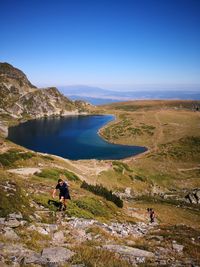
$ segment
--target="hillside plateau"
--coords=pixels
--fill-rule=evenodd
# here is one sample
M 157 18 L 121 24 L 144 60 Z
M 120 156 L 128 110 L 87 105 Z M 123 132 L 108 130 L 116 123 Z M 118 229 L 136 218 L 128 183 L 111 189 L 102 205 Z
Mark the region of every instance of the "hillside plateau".
M 95 109 L 95 113 L 104 114 L 114 114 L 117 118 L 100 130 L 99 134 L 108 141 L 113 143 L 139 145 L 148 147 L 148 151 L 137 156 L 118 161 L 104 160 L 83 160 L 73 161 L 53 155 L 38 153 L 19 146 L 2 137 L 0 147 L 0 260 L 0 266 L 34 266 L 113 267 L 146 266 L 200 266 L 200 213 L 199 209 L 200 201 L 200 124 L 199 101 L 133 101 L 102 106 Z M 28 85 L 27 93 L 19 84 L 15 85 L 17 103 L 23 106 L 23 112 L 15 117 L 12 112 L 14 90 L 9 91 L 8 82 L 4 76 L 1 86 L 6 90 L 4 94 L 7 98 L 2 105 L 1 123 L 13 124 L 22 119 L 38 117 L 33 113 L 28 111 L 25 99 L 30 93 L 34 99 L 40 89 Z M 58 212 L 56 206 L 47 203 L 57 182 L 60 177 L 69 181 L 71 198 L 68 202 L 66 211 Z M 153 208 L 156 215 L 155 222 L 151 223 L 147 208 Z M 61 98 L 54 89 L 48 95 L 48 99 Z M 75 106 L 74 102 L 70 102 L 68 111 Z M 123 201 L 123 205 L 119 205 L 119 198 Z M 24 83 L 28 83 L 23 75 Z M 53 114 L 47 112 L 47 116 Z

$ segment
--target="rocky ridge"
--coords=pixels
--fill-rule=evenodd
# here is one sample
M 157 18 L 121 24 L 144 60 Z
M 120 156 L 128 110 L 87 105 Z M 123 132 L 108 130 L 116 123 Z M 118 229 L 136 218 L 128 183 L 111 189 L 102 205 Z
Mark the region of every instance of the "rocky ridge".
M 7 63 L 0 63 L 0 114 L 2 118 L 6 118 L 10 117 L 14 119 L 30 119 L 39 118 L 47 116 L 59 116 L 83 114 L 89 112 L 91 105 L 83 101 L 72 101 L 60 93 L 57 88 L 53 87 L 39 89 L 30 83 L 25 74 L 20 70 L 15 68 L 11 65 Z M 4 131 L 0 131 L 5 135 L 7 133 Z

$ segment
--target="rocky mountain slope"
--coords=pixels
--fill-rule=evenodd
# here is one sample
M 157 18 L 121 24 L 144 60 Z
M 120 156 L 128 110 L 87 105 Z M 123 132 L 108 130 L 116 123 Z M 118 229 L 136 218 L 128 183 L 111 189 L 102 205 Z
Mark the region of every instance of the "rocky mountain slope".
M 39 89 L 32 85 L 24 73 L 20 70 L 7 63 L 0 63 L 0 114 L 5 116 L 9 116 L 15 118 L 38 118 L 46 116 L 59 115 L 78 114 L 82 112 L 88 112 L 91 106 L 87 103 L 82 101 L 72 101 L 60 93 L 57 88 L 53 87 L 44 89 Z
M 122 103 L 100 108 L 95 111 L 100 113 L 115 114 L 117 119 L 102 129 L 101 134 L 109 141 L 116 143 L 146 145 L 149 149 L 147 153 L 119 161 L 89 160 L 72 161 L 55 156 L 30 151 L 15 144 L 4 138 L 0 139 L 0 266 L 65 267 L 121 267 L 168 266 L 179 267 L 200 266 L 200 214 L 199 210 L 200 196 L 200 187 L 199 183 L 200 175 L 200 143 L 199 130 L 200 114 L 195 107 L 199 106 L 199 102 L 184 101 L 173 102 L 146 101 Z M 0 84 L 2 96 L 1 100 L 0 129 L 6 132 L 5 123 L 14 123 L 18 121 L 39 116 L 63 114 L 85 110 L 91 107 L 82 108 L 82 102 L 73 102 L 63 97 L 55 88 L 43 89 L 38 89 L 29 83 L 25 75 L 20 71 L 7 64 L 1 64 Z M 67 204 L 67 210 L 62 212 L 57 211 L 57 207 L 48 202 L 59 177 L 67 180 L 70 186 L 71 199 Z M 118 206 L 106 196 L 112 192 L 123 200 L 123 207 Z M 151 223 L 147 208 L 153 208 L 156 215 L 155 222 Z M 96 194 L 94 189 L 96 185 L 101 189 L 101 194 Z M 83 181 L 87 182 L 88 186 L 83 188 Z M 66 109 L 60 107 L 66 105 Z
M 163 209 L 161 204 L 149 202 L 142 205 L 141 200 L 123 198 L 124 206 L 120 208 L 110 201 L 83 188 L 81 180 L 92 175 L 86 172 L 87 163 L 92 171 L 92 166 L 95 162 L 100 172 L 98 176 L 105 172 L 105 166 L 110 166 L 107 171 L 110 178 L 110 172 L 114 172 L 117 178 L 116 160 L 111 168 L 110 162 L 98 161 L 71 161 L 54 156 L 31 152 L 6 141 L 1 146 L 0 163 L 0 266 L 61 267 L 115 267 L 172 266 L 176 267 L 183 266 L 199 266 L 199 249 L 200 245 L 199 238 L 200 234 L 199 227 L 200 218 L 197 211 L 193 211 L 191 206 L 178 207 L 175 203 L 167 204 Z M 56 207 L 48 202 L 50 195 L 60 175 L 64 175 L 70 186 L 71 199 L 67 204 L 67 210 L 63 212 L 58 212 Z M 155 222 L 150 223 L 146 208 L 156 204 L 161 206 L 155 206 L 156 216 Z M 128 172 L 127 166 L 118 161 L 118 165 L 126 167 L 124 172 Z M 176 214 L 173 219 L 171 223 L 169 218 L 172 213 Z M 82 166 L 85 166 L 84 173 Z M 121 173 L 121 178 L 125 177 Z

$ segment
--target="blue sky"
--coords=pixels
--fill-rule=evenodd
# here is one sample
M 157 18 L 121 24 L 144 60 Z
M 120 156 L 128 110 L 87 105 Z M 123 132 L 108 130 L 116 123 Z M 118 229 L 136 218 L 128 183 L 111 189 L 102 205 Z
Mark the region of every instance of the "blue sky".
M 58 86 L 82 84 L 120 90 L 128 90 L 140 88 L 158 89 L 167 88 L 196 88 L 200 88 L 200 0 L 89 0 L 0 0 L 0 39 L 0 62 L 8 62 L 21 69 L 26 73 L 31 82 L 39 86 Z

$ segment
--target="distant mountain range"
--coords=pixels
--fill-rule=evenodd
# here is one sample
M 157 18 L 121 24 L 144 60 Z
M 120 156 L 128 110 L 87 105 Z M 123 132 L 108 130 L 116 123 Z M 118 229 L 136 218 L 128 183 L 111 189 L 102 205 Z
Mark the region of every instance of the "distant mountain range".
M 181 90 L 151 90 L 121 91 L 113 91 L 95 87 L 84 86 L 73 86 L 59 87 L 60 91 L 66 96 L 70 96 L 71 99 L 76 100 L 82 100 L 92 103 L 90 104 L 98 105 L 116 102 L 132 100 L 157 99 L 171 99 L 194 100 L 200 100 L 200 90 L 185 90 L 187 89 Z

